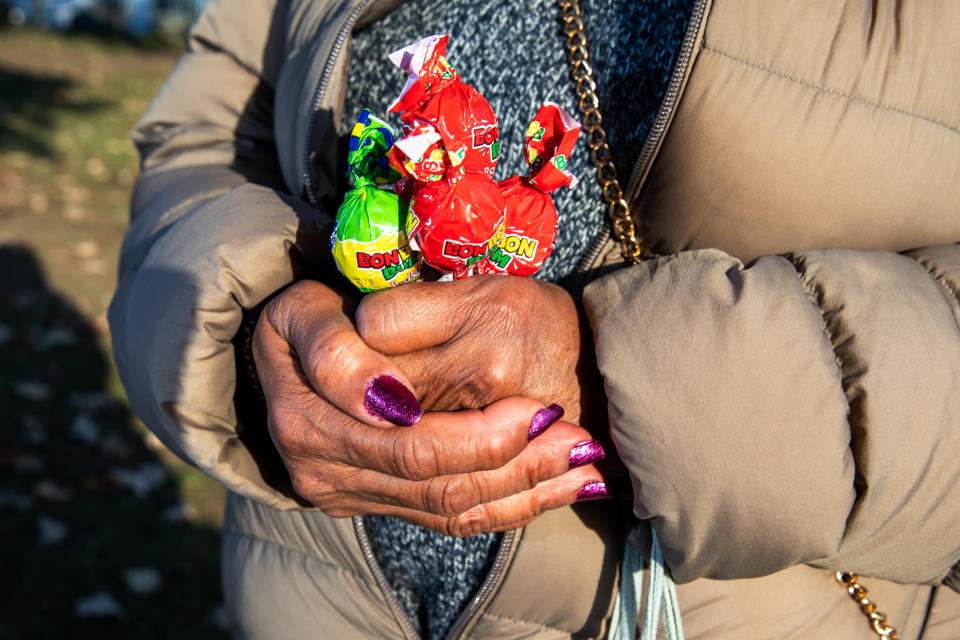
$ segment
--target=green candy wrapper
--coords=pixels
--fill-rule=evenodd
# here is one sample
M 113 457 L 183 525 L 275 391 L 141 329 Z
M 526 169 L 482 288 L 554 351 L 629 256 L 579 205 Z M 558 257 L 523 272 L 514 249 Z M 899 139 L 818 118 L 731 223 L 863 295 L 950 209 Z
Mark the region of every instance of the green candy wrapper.
M 364 108 L 351 133 L 348 155 L 348 172 L 354 188 L 346 194 L 336 216 L 336 222 L 331 238 L 331 250 L 340 272 L 363 292 L 375 291 L 414 281 L 419 278 L 422 260 L 420 254 L 411 249 L 406 232 L 408 203 L 399 197 L 389 185 L 401 176 L 390 167 L 386 154 L 394 142 L 394 136 L 388 124 L 372 115 Z

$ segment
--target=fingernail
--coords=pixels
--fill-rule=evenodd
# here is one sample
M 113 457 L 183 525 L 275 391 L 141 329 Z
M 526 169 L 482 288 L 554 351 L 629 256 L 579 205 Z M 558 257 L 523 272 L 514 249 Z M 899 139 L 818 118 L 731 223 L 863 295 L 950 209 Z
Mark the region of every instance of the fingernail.
M 402 383 L 392 376 L 382 375 L 370 381 L 366 388 L 364 400 L 364 407 L 371 414 L 400 426 L 410 426 L 416 423 L 422 415 L 422 409 L 413 393 Z
M 559 404 L 550 404 L 552 405 L 538 411 L 533 417 L 528 434 L 528 441 L 540 435 L 549 427 L 564 415 L 564 410 Z
M 577 443 L 571 450 L 569 460 L 569 468 L 571 469 L 593 463 L 602 460 L 605 456 L 605 452 L 600 443 L 595 440 L 587 440 Z
M 583 485 L 580 489 L 575 501 L 588 501 L 609 498 L 610 496 L 606 483 L 601 481 L 592 481 Z

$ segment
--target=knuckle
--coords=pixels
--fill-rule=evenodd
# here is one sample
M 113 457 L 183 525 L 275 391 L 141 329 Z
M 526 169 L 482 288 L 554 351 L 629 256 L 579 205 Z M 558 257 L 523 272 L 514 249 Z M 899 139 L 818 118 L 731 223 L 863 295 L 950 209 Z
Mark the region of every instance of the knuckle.
M 300 496 L 329 515 L 328 510 L 340 508 L 343 502 L 343 495 L 329 482 L 313 473 L 307 472 L 300 472 L 290 475 L 292 489 Z
M 318 296 L 322 296 L 328 290 L 317 282 L 312 280 L 305 279 L 296 282 L 291 285 L 273 300 L 282 305 L 291 306 L 289 305 L 297 306 L 302 303 Z
M 395 453 L 393 464 L 398 476 L 414 480 L 426 480 L 441 475 L 440 462 L 442 453 L 438 448 L 437 443 L 432 440 L 419 440 L 411 438 L 402 440 L 394 440 L 395 445 L 392 449 Z M 392 430 L 387 431 L 396 438 L 399 438 L 399 434 Z
M 307 280 L 301 280 L 291 285 L 267 303 L 261 316 L 261 321 L 265 318 L 275 327 L 281 327 L 287 324 L 287 320 L 301 304 L 317 293 L 317 283 Z
M 257 329 L 259 331 L 264 322 L 268 322 L 275 326 L 278 324 L 278 320 L 286 315 L 288 290 L 273 298 L 266 304 L 257 324 Z
M 277 401 L 268 406 L 267 421 L 267 428 L 274 445 L 284 460 L 302 461 L 311 459 L 317 461 L 317 451 L 322 449 L 323 445 L 328 439 L 324 431 L 313 428 L 313 424 L 306 420 L 300 413 L 301 409 L 290 401 L 284 402 Z
M 548 462 L 538 457 L 531 457 L 522 461 L 520 465 L 520 480 L 523 484 L 523 489 L 531 489 L 551 475 Z
M 529 519 L 536 518 L 543 514 L 547 509 L 543 502 L 531 499 L 527 503 L 527 507 L 522 516 L 523 519 Z
M 392 333 L 391 329 L 395 328 L 396 322 L 390 305 L 379 303 L 381 296 L 366 296 L 358 307 L 355 318 L 358 333 L 366 340 L 370 340 L 379 335 Z
M 501 430 L 497 430 L 484 435 L 484 445 L 489 463 L 488 468 L 500 468 L 513 458 L 516 452 L 515 438 L 511 434 Z
M 258 318 L 253 332 L 252 343 L 252 349 L 255 363 L 260 367 L 264 356 L 270 350 L 271 338 L 273 334 L 287 341 L 276 328 L 282 325 L 284 313 L 283 306 L 283 301 L 278 297 L 273 299 L 266 305 Z
M 254 328 L 253 337 L 254 346 L 255 345 L 262 342 L 264 338 L 264 334 L 270 324 L 270 320 L 271 314 L 270 310 L 272 305 L 276 304 L 276 298 L 275 300 L 270 301 L 258 318 Z
M 425 498 L 425 505 L 428 511 L 443 516 L 450 517 L 455 516 L 464 512 L 482 501 L 479 497 L 479 492 L 475 481 L 468 476 L 459 476 L 452 478 L 441 478 L 427 483 L 427 494 Z
M 528 315 L 528 311 L 535 302 L 536 285 L 526 279 L 516 278 L 507 282 L 505 286 L 499 287 L 492 292 L 488 299 L 489 304 L 495 308 L 497 312 L 507 318 L 513 319 Z
M 514 378 L 515 373 L 511 362 L 504 358 L 490 358 L 485 361 L 480 369 L 480 374 L 486 382 L 489 394 L 495 396 L 500 396 L 490 399 L 493 401 L 501 399 L 501 395 L 507 386 Z
M 290 471 L 290 477 L 291 487 L 297 495 L 314 504 L 322 499 L 322 492 L 318 491 L 319 487 L 311 474 L 294 469 Z
M 455 537 L 472 537 L 489 530 L 492 526 L 490 514 L 484 505 L 480 505 L 465 512 L 452 517 L 447 521 L 447 535 Z
M 320 387 L 325 388 L 343 379 L 343 372 L 352 369 L 355 358 L 351 348 L 355 344 L 350 338 L 350 332 L 345 329 L 330 329 L 322 337 L 311 344 L 306 354 L 307 365 L 312 377 Z
M 507 357 L 487 357 L 474 359 L 469 363 L 470 369 L 459 377 L 462 381 L 457 387 L 461 402 L 465 408 L 481 408 L 511 395 L 516 391 L 519 373 L 516 369 L 516 363 Z
M 268 409 L 267 420 L 267 425 L 268 431 L 281 453 L 288 453 L 294 448 L 299 440 L 298 433 L 298 421 L 291 419 L 281 410 L 275 406 Z

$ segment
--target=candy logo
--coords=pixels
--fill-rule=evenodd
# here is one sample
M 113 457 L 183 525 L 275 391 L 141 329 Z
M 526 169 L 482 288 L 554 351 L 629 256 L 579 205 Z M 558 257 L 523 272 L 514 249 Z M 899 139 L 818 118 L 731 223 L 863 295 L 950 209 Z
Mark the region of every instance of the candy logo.
M 388 267 L 396 264 L 400 264 L 400 249 L 395 249 L 392 251 L 388 251 L 373 253 L 369 253 L 362 251 L 357 251 L 357 266 L 363 269 L 381 269 L 386 266 Z
M 437 67 L 440 72 L 440 77 L 444 79 L 451 78 L 455 76 L 455 72 L 452 66 L 449 64 L 444 56 L 439 56 L 437 60 Z
M 371 253 L 359 251 L 356 253 L 357 265 L 359 268 L 380 270 L 385 280 L 390 280 L 395 277 L 398 273 L 408 270 L 414 266 L 414 256 L 406 251 L 401 252 L 398 248 L 388 252 L 373 252 Z
M 472 128 L 473 140 L 473 148 L 478 148 L 491 145 L 498 140 L 499 132 L 496 125 L 491 125 L 487 126 L 481 126 Z
M 433 149 L 428 156 L 420 159 L 420 171 L 429 174 L 424 181 L 432 181 L 439 180 L 444 171 L 444 153 L 438 149 Z M 403 163 L 408 167 L 414 169 L 409 172 L 415 175 L 421 175 L 416 170 L 416 163 Z
M 507 253 L 515 254 L 519 257 L 524 257 L 528 259 L 533 259 L 538 245 L 538 241 L 522 236 L 510 235 L 512 236 L 505 236 L 500 244 Z
M 487 244 L 474 245 L 456 242 L 448 239 L 444 241 L 442 252 L 444 256 L 455 258 L 467 259 L 479 256 L 483 256 L 488 250 Z
M 403 284 L 416 281 L 419 277 L 420 273 L 419 269 L 409 272 L 405 278 L 390 283 L 392 287 L 397 287 Z
M 554 163 L 557 168 L 561 170 L 565 170 L 567 163 L 565 156 L 561 154 L 554 158 Z
M 499 131 L 497 125 L 478 126 L 472 129 L 472 137 L 473 141 L 472 148 L 479 149 L 488 146 L 490 147 L 490 154 L 491 160 L 496 160 L 499 154 Z
M 409 255 L 399 264 L 386 267 L 380 272 L 385 280 L 389 281 L 397 275 L 408 271 L 412 269 L 416 266 L 416 260 L 414 255 Z M 416 280 L 419 276 L 419 269 L 408 274 L 404 282 Z M 391 283 L 396 287 L 398 283 Z
M 380 269 L 386 266 L 392 266 L 400 263 L 402 259 L 398 249 L 394 249 L 389 252 L 376 252 L 372 253 L 362 252 L 357 252 L 356 256 L 357 260 L 357 266 L 360 268 L 367 268 Z
M 410 247 L 415 250 L 419 250 L 415 245 L 415 237 L 414 235 L 417 231 L 420 225 L 419 219 L 411 208 L 408 213 L 405 230 L 407 236 L 415 246 Z
M 531 148 L 532 153 L 528 154 L 528 162 L 530 165 L 533 173 L 537 172 L 542 168 L 545 163 L 544 157 L 538 154 Z
M 526 136 L 530 138 L 533 141 L 541 141 L 545 132 L 545 128 L 541 127 L 539 121 L 534 120 L 530 124 L 526 133 Z
M 514 257 L 533 260 L 539 241 L 522 236 L 510 235 L 504 237 L 489 257 L 489 260 L 495 264 L 499 269 L 504 270 Z

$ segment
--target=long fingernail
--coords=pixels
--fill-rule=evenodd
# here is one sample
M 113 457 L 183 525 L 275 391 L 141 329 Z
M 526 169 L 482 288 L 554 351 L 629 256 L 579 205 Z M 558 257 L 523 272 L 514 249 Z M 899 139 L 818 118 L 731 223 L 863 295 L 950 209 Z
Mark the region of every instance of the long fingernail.
M 394 377 L 386 375 L 382 375 L 369 382 L 366 388 L 364 400 L 364 407 L 371 414 L 400 426 L 410 426 L 416 423 L 422 415 L 422 408 L 413 393 L 402 383 Z
M 606 483 L 601 481 L 592 481 L 583 485 L 580 489 L 575 501 L 585 501 L 609 498 L 610 496 Z
M 571 469 L 593 463 L 602 460 L 605 456 L 605 452 L 600 443 L 595 440 L 587 440 L 577 443 L 571 450 L 569 460 L 569 468 Z
M 533 417 L 528 434 L 528 441 L 540 435 L 549 427 L 564 415 L 564 410 L 559 404 L 550 404 L 552 405 L 538 411 Z

